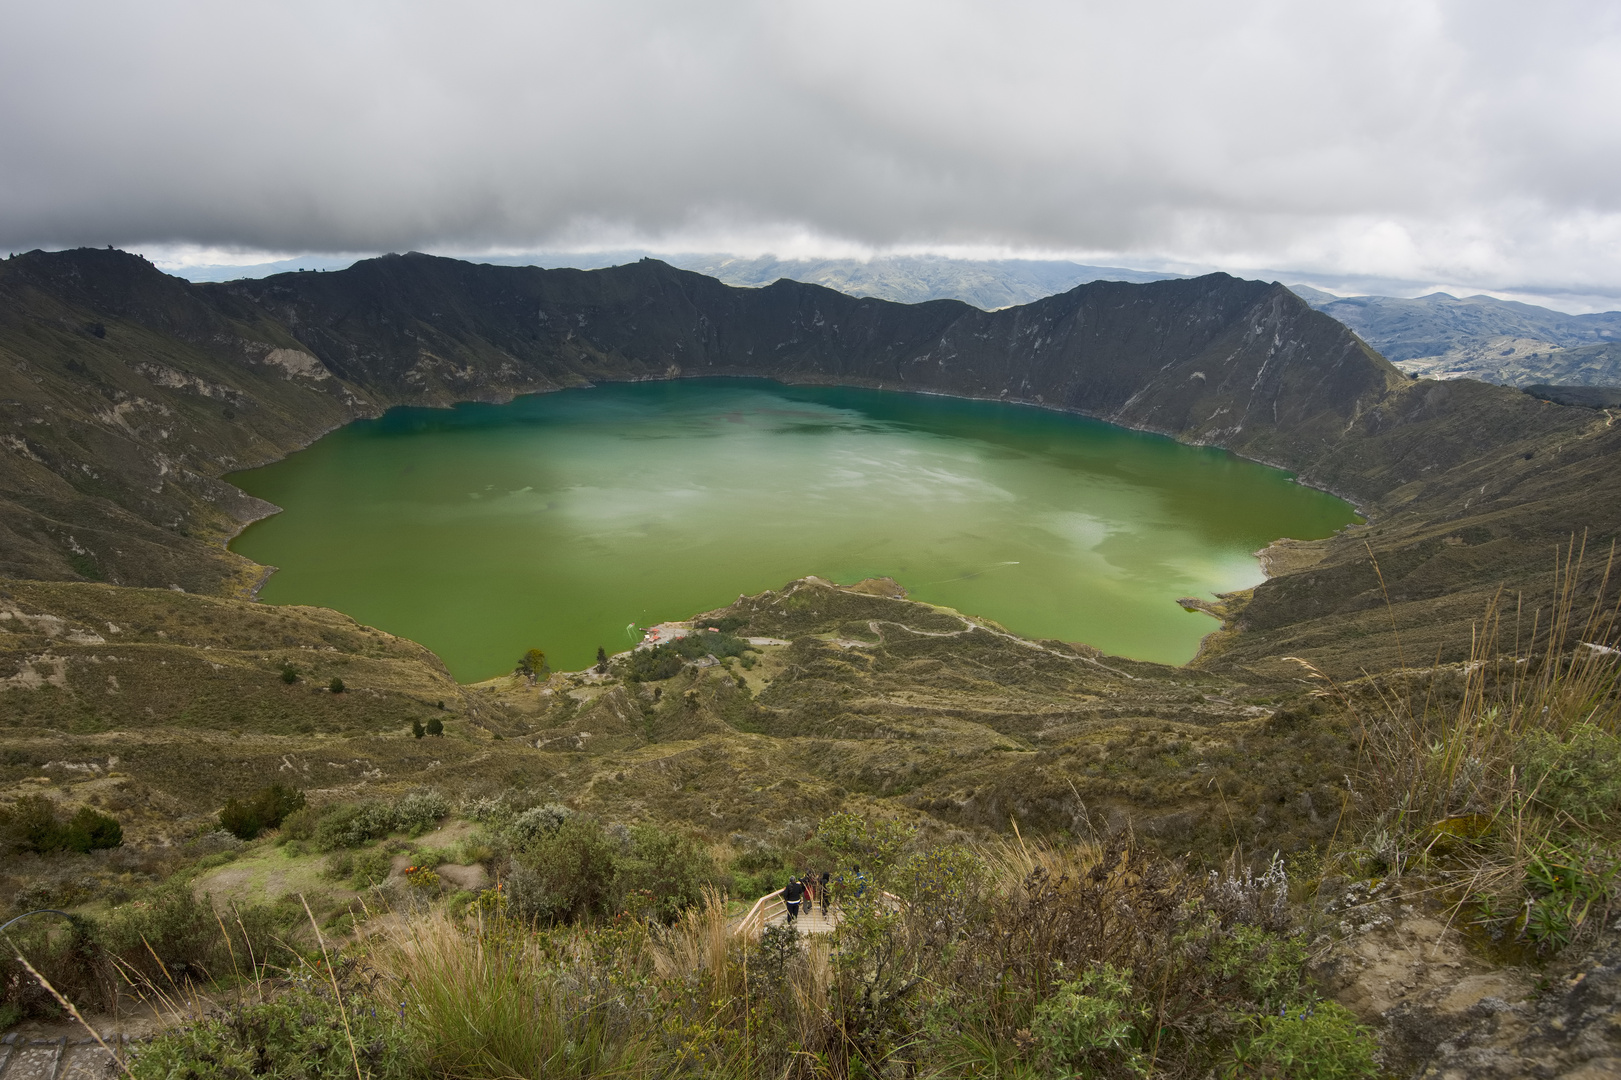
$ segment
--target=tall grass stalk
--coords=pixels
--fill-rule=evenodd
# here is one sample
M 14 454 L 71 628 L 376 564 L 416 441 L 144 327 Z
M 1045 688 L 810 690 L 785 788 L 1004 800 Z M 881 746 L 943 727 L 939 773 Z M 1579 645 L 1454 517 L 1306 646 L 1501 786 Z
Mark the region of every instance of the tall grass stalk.
M 1621 654 L 1615 647 L 1621 609 L 1607 601 L 1617 567 L 1614 547 L 1599 571 L 1584 571 L 1585 545 L 1574 541 L 1556 556 L 1550 599 L 1528 611 L 1525 597 L 1496 594 L 1473 629 L 1469 661 L 1422 671 L 1407 669 L 1340 687 L 1307 662 L 1300 661 L 1347 708 L 1360 728 L 1361 764 L 1355 785 L 1362 837 L 1350 847 L 1370 872 L 1396 874 L 1422 866 L 1475 919 L 1548 947 L 1566 944 L 1592 915 L 1609 910 L 1617 892 L 1616 842 L 1621 836 L 1621 779 L 1611 804 L 1602 780 L 1606 763 L 1580 759 L 1621 747 Z

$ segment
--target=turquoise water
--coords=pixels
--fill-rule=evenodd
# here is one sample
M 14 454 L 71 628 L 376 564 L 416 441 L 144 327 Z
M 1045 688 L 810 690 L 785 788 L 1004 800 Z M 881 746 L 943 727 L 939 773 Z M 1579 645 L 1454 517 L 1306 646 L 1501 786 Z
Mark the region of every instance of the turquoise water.
M 599 643 L 613 653 L 634 644 L 632 625 L 682 618 L 811 573 L 845 583 L 871 576 L 893 576 L 915 598 L 990 618 L 1022 634 L 1089 643 L 1114 654 L 1169 663 L 1185 663 L 1216 624 L 1173 601 L 1246 587 L 1263 580 L 1254 552 L 1278 537 L 1319 538 L 1357 519 L 1348 504 L 1227 453 L 1025 406 L 856 389 L 789 387 L 761 380 L 708 379 L 611 385 L 444 410 L 404 408 L 338 430 L 283 461 L 229 478 L 240 487 L 285 509 L 243 532 L 231 547 L 251 559 L 280 567 L 260 595 L 268 603 L 325 605 L 434 649 L 460 681 L 474 681 L 510 671 L 526 648 L 543 648 L 555 667 L 574 669 L 590 664 Z

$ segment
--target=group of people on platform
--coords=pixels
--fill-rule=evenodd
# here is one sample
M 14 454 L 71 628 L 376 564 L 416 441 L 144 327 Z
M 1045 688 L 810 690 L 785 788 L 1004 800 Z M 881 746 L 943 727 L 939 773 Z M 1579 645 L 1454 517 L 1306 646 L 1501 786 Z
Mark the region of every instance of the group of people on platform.
M 829 872 L 825 870 L 819 873 L 808 872 L 790 877 L 782 892 L 786 913 L 786 921 L 789 926 L 793 926 L 800 913 L 802 904 L 808 904 L 807 911 L 813 911 L 819 902 L 824 920 L 828 915 L 834 883 Z M 859 898 L 865 893 L 866 879 L 858 865 L 853 868 L 853 895 Z M 846 882 L 842 874 L 836 882 L 841 888 Z

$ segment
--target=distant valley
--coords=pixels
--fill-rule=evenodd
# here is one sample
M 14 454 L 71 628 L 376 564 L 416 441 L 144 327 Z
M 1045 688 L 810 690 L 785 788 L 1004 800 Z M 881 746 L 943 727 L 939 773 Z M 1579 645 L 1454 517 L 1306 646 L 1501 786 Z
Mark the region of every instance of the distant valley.
M 1575 315 L 1483 295 L 1459 298 L 1440 292 L 1412 299 L 1377 296 L 1341 297 L 1302 285 L 1293 285 L 1292 289 L 1314 307 L 1341 321 L 1408 374 L 1437 379 L 1467 378 L 1520 387 L 1544 384 L 1567 386 L 1621 386 L 1621 312 Z

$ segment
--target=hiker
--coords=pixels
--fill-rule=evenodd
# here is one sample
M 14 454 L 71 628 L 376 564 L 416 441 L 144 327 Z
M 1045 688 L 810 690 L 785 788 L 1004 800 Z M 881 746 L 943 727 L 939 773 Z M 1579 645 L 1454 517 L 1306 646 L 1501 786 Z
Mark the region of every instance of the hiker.
M 821 912 L 824 919 L 828 916 L 830 897 L 830 873 L 825 870 L 820 874 L 819 889 Z
M 801 880 L 805 887 L 806 892 L 805 899 L 805 909 L 807 913 L 813 912 L 816 906 L 817 898 L 816 876 L 814 871 L 805 871 L 801 876 Z
M 806 893 L 805 885 L 796 877 L 790 877 L 789 882 L 782 892 L 787 912 L 786 919 L 787 925 L 793 926 Z

